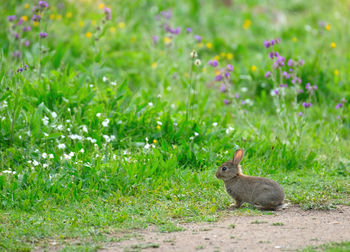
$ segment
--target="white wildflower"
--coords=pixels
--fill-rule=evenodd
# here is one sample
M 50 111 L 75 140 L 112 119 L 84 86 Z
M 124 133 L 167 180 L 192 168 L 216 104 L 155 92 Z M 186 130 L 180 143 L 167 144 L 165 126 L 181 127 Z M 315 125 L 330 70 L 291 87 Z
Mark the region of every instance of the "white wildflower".
M 47 168 L 48 166 L 48 164 L 43 164 L 43 168 Z
M 162 122 L 161 121 L 157 121 L 158 126 L 159 125 L 162 125 Z
M 190 54 L 191 58 L 195 58 L 198 57 L 197 51 L 195 50 L 193 50 Z
M 102 79 L 104 83 L 105 82 L 109 79 L 108 78 L 104 76 Z
M 65 149 L 66 147 L 67 146 L 63 143 L 61 144 L 59 144 L 58 147 L 60 149 Z
M 216 123 L 215 121 L 212 125 L 215 127 L 218 125 L 217 121 Z
M 88 129 L 86 125 L 83 125 L 82 128 L 83 132 L 88 133 Z
M 44 132 L 45 133 L 43 133 L 45 137 L 46 135 L 46 137 L 50 135 Z
M 63 124 L 62 126 L 61 124 L 57 126 L 56 129 L 60 131 L 63 130 Z
M 46 155 L 48 154 L 44 152 L 43 154 L 42 152 L 42 158 L 46 159 L 48 155 Z
M 52 112 L 51 115 L 53 118 L 57 118 L 57 113 L 56 112 Z
M 49 158 L 52 159 L 54 158 L 54 155 L 53 154 L 49 154 Z
M 108 117 L 107 119 L 105 119 L 102 123 L 102 124 L 104 127 L 108 127 L 109 121 Z
M 118 84 L 115 82 L 111 82 L 111 85 L 116 86 Z
M 154 105 L 152 102 L 150 102 L 147 104 L 151 107 L 155 106 Z
M 201 64 L 201 60 L 200 59 L 196 59 L 194 63 L 196 66 L 200 66 Z
M 33 160 L 32 164 L 35 166 L 38 166 L 40 163 L 38 161 L 34 160 Z
M 194 134 L 196 137 L 199 136 L 199 133 L 195 132 L 194 133 Z
M 42 121 L 45 126 L 48 125 L 49 121 L 49 118 L 45 116 L 44 117 L 43 119 L 42 117 Z
M 246 87 L 242 87 L 241 90 L 243 92 L 247 92 L 248 90 L 248 88 Z
M 78 152 L 84 153 L 85 152 L 83 148 Z
M 146 143 L 144 147 L 146 149 L 150 149 L 151 145 L 147 143 Z
M 96 115 L 98 118 L 101 117 L 101 113 L 97 113 Z
M 107 135 L 103 135 L 103 137 L 108 144 L 110 141 L 110 137 Z

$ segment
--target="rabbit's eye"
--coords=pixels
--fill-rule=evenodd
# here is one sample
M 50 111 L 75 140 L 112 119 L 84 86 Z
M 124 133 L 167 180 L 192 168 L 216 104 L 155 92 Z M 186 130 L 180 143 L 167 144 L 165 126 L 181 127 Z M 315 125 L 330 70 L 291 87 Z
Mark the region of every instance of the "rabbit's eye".
M 223 168 L 222 166 L 222 171 L 228 170 L 226 169 L 228 168 L 224 166 Z

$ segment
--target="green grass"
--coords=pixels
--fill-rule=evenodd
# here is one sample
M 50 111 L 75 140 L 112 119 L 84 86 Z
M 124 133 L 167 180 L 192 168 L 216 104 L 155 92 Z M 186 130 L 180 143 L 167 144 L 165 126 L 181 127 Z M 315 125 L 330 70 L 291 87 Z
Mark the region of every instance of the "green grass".
M 349 251 L 350 249 L 350 242 L 341 242 L 337 243 L 332 243 L 326 244 L 319 246 L 310 247 L 303 250 L 303 251 L 308 252 L 320 251 L 331 252 L 342 252 Z
M 161 232 L 180 231 L 182 222 L 215 221 L 225 215 L 232 201 L 226 193 L 222 182 L 215 178 L 215 171 L 222 162 L 231 159 L 235 149 L 244 148 L 243 170 L 245 174 L 273 178 L 284 187 L 287 200 L 306 209 L 333 209 L 339 204 L 350 205 L 349 114 L 350 102 L 344 102 L 341 110 L 334 107 L 343 99 L 350 100 L 348 48 L 349 42 L 345 2 L 337 1 L 292 1 L 277 3 L 252 1 L 235 1 L 231 7 L 210 0 L 205 4 L 193 1 L 105 1 L 112 10 L 112 19 L 102 26 L 103 12 L 94 1 L 71 2 L 49 1 L 50 9 L 46 10 L 39 27 L 30 22 L 32 5 L 26 9 L 23 1 L 0 2 L 0 24 L 7 29 L 0 30 L 0 136 L 0 248 L 22 251 L 30 250 L 36 247 L 51 247 L 54 240 L 63 250 L 97 250 L 100 245 L 113 240 L 113 234 L 121 230 L 157 226 Z M 304 91 L 295 101 L 289 89 L 284 99 L 269 95 L 278 83 L 264 77 L 265 73 L 272 70 L 268 52 L 263 45 L 263 40 L 281 37 L 281 44 L 275 49 L 288 59 L 305 59 L 305 65 L 296 70 L 303 83 Z M 215 71 L 207 62 L 218 56 L 220 68 L 231 63 L 235 68 L 231 75 L 234 85 L 228 85 L 228 93 L 220 93 L 221 83 L 214 83 Z M 171 37 L 171 45 L 164 44 L 164 38 L 168 36 L 154 18 L 159 11 L 172 9 L 171 27 L 182 27 L 180 35 Z M 23 25 L 32 27 L 33 31 L 23 34 L 21 25 L 15 28 L 22 38 L 15 41 L 10 23 L 5 18 L 10 15 L 29 16 Z M 262 213 L 248 205 L 234 213 L 258 215 Z M 315 94 L 307 94 L 304 85 L 307 81 L 319 85 Z M 203 65 L 195 67 L 189 53 L 196 49 Z M 230 99 L 239 92 L 239 103 L 224 104 L 222 99 Z M 45 30 L 50 36 L 39 43 L 38 33 Z M 21 73 L 15 71 L 24 64 L 29 64 L 29 70 Z M 302 108 L 302 102 L 313 102 L 313 107 L 306 109 Z M 13 58 L 12 53 L 18 50 L 23 54 L 21 59 Z M 194 33 L 203 37 L 202 43 L 194 42 Z M 159 36 L 159 43 L 155 46 L 152 41 L 153 34 Z M 193 33 L 186 34 L 185 27 L 192 27 Z M 26 39 L 31 42 L 29 47 L 22 46 Z M 92 32 L 92 38 L 85 37 L 87 32 Z M 336 48 L 329 47 L 332 42 L 336 42 Z M 328 32 L 323 23 L 332 27 Z M 188 95 L 191 85 L 195 92 Z M 39 76 L 39 61 L 43 73 Z M 296 117 L 299 111 L 304 113 L 302 117 Z M 102 33 L 95 31 L 100 24 Z M 247 99 L 247 104 L 239 105 Z

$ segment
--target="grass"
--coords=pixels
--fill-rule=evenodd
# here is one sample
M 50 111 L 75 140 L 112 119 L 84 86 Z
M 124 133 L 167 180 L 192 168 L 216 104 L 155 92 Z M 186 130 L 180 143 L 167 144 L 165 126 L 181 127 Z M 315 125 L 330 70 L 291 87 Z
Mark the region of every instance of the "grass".
M 92 1 L 72 3 L 52 0 L 38 27 L 31 20 L 32 2 L 28 9 L 23 1 L 0 3 L 0 24 L 7 28 L 0 31 L 1 52 L 0 57 L 0 247 L 8 250 L 29 251 L 36 247 L 49 247 L 54 240 L 63 250 L 97 250 L 101 244 L 111 241 L 113 234 L 125 229 L 144 228 L 154 224 L 162 232 L 180 231 L 182 222 L 207 221 L 211 222 L 226 214 L 231 201 L 223 186 L 214 176 L 217 167 L 224 161 L 231 159 L 235 149 L 244 148 L 243 170 L 245 174 L 273 178 L 284 187 L 287 200 L 306 209 L 333 209 L 339 204 L 350 205 L 349 114 L 349 102 L 343 102 L 342 109 L 335 109 L 341 99 L 350 100 L 348 48 L 349 37 L 343 27 L 347 24 L 345 3 L 329 1 L 293 1 L 272 4 L 268 1 L 235 1 L 231 7 L 212 1 L 202 5 L 197 1 L 135 1 L 105 1 L 112 9 L 112 19 L 103 23 L 104 11 Z M 277 84 L 263 76 L 272 66 L 262 41 L 281 36 L 281 43 L 276 50 L 288 58 L 305 59 L 305 65 L 297 70 L 304 83 L 318 84 L 316 93 L 304 93 L 296 96 L 297 104 L 288 93 L 283 100 L 270 95 Z M 218 57 L 219 67 L 231 64 L 235 67 L 231 75 L 234 85 L 228 84 L 229 92 L 220 93 L 220 83 L 214 83 L 215 71 L 207 62 Z M 169 22 L 172 27 L 181 26 L 182 30 L 178 36 L 165 34 L 160 23 L 154 19 L 155 14 L 171 8 L 173 15 Z M 29 17 L 22 26 L 14 27 L 5 17 L 13 15 Z M 261 214 L 257 210 L 248 205 L 236 214 Z M 190 54 L 195 49 L 202 64 L 194 66 Z M 227 106 L 222 99 L 230 99 L 237 92 L 240 98 Z M 39 41 L 38 33 L 43 31 L 48 32 L 48 37 Z M 302 108 L 302 102 L 313 102 L 313 107 L 306 109 Z M 31 32 L 21 33 L 24 25 L 33 27 Z M 193 38 L 194 34 L 202 35 L 203 41 L 198 43 Z M 15 72 L 28 63 L 29 69 L 20 73 Z M 19 50 L 23 58 L 17 59 L 11 55 Z M 159 36 L 159 43 L 154 45 L 152 35 Z M 191 27 L 194 33 L 186 34 L 185 27 Z M 13 32 L 19 32 L 21 39 L 14 39 Z M 31 41 L 29 47 L 22 46 L 25 40 Z M 295 117 L 299 111 L 303 111 L 303 117 Z M 335 48 L 329 47 L 332 42 L 337 43 Z M 171 45 L 163 43 L 170 39 Z
M 341 242 L 337 243 L 332 243 L 326 244 L 319 246 L 310 247 L 303 250 L 303 251 L 308 252 L 320 251 L 331 252 L 342 252 L 349 251 L 350 247 L 350 242 Z

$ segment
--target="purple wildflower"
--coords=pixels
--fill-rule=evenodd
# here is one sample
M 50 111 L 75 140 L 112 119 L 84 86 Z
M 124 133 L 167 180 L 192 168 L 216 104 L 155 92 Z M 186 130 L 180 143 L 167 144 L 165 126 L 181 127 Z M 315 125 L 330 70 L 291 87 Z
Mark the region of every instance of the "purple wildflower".
M 202 40 L 202 37 L 199 35 L 194 35 L 195 39 L 199 42 L 203 41 Z
M 231 72 L 235 69 L 234 68 L 231 64 L 227 64 L 227 66 L 226 66 L 228 71 Z
M 290 67 L 289 72 L 293 72 L 293 69 L 291 68 Z
M 318 88 L 317 84 L 316 83 L 313 87 L 313 90 L 317 90 Z
M 305 87 L 307 90 L 311 89 L 311 87 L 310 83 L 307 83 Z
M 186 27 L 186 32 L 189 33 L 193 32 L 192 31 L 192 28 L 188 27 L 187 29 Z
M 308 103 L 304 102 L 302 104 L 304 108 L 307 108 L 312 107 L 312 103 Z
M 45 38 L 49 35 L 45 32 L 41 32 L 43 33 L 40 33 L 40 38 Z
M 227 91 L 227 90 L 226 86 L 223 82 L 222 85 L 220 89 L 221 92 L 223 93 Z
M 164 18 L 169 19 L 172 17 L 172 14 L 170 10 L 166 11 L 163 11 L 160 13 Z
M 298 94 L 300 94 L 304 92 L 303 88 L 302 90 L 301 88 L 298 92 Z
M 278 54 L 280 53 L 276 52 L 274 53 L 275 57 L 278 57 L 280 55 Z
M 181 27 L 177 27 L 175 30 L 174 34 L 178 35 L 181 31 Z
M 275 89 L 274 92 L 275 95 L 279 95 L 279 93 L 278 89 Z
M 292 59 L 289 59 L 287 64 L 288 64 L 289 67 L 293 66 L 293 62 L 294 63 Z
M 223 78 L 221 74 L 220 74 L 215 77 L 215 81 L 221 81 Z
M 21 54 L 19 51 L 14 51 L 12 54 L 13 57 L 18 58 L 22 55 Z
M 18 33 L 15 33 L 14 36 L 17 41 L 20 37 Z
M 267 48 L 271 47 L 270 46 L 270 42 L 267 40 L 265 41 L 264 42 L 264 46 Z
M 28 40 L 27 39 L 24 43 L 24 44 L 27 48 L 30 44 L 30 41 Z
M 229 78 L 230 76 L 230 72 L 225 72 L 225 74 L 224 74 L 226 78 Z
M 106 16 L 106 20 L 111 20 L 112 19 L 111 10 L 110 8 L 106 7 L 104 8 L 104 12 Z
M 17 72 L 23 72 L 23 68 L 19 68 L 18 67 Z
M 269 55 L 269 56 L 272 60 L 274 57 L 274 52 L 270 52 Z
M 18 18 L 14 15 L 10 15 L 9 17 L 8 15 L 8 21 L 12 22 L 16 20 Z
M 303 116 L 303 112 L 299 112 L 298 115 L 299 117 Z
M 336 109 L 339 109 L 343 107 L 343 103 L 340 103 L 336 105 Z
M 45 1 L 39 1 L 38 5 L 40 6 L 38 7 L 44 8 L 48 8 L 49 6 L 47 2 Z
M 275 40 L 273 38 L 270 42 L 270 43 L 272 47 L 275 43 Z
M 20 25 L 22 25 L 24 21 L 23 18 L 20 18 L 17 24 Z
M 299 59 L 299 65 L 302 66 L 303 66 L 305 62 L 302 58 L 300 61 Z
M 223 102 L 225 102 L 223 103 L 227 105 L 231 103 L 230 102 L 228 99 L 224 99 Z
M 244 105 L 246 104 L 246 101 L 244 100 L 242 100 L 241 104 Z
M 31 31 L 32 30 L 31 26 L 28 26 L 23 28 L 23 32 Z
M 34 14 L 32 18 L 32 20 L 36 22 L 40 22 L 41 18 L 40 15 L 36 15 Z
M 218 65 L 218 61 L 214 59 L 215 60 L 211 60 L 207 63 L 210 65 L 214 67 L 217 67 Z
M 237 92 L 235 95 L 236 100 L 237 99 L 239 99 L 239 94 Z
M 152 36 L 153 43 L 156 45 L 156 43 L 157 45 L 159 41 L 159 37 L 157 35 L 153 35 L 155 36 Z
M 280 87 L 287 88 L 288 86 L 288 84 L 280 84 Z
M 281 40 L 281 38 L 277 38 L 276 41 L 277 44 L 280 44 Z
M 290 75 L 285 71 L 282 73 L 285 78 L 288 79 L 290 78 Z
M 269 71 L 265 73 L 265 78 L 269 78 L 271 76 L 271 72 Z

